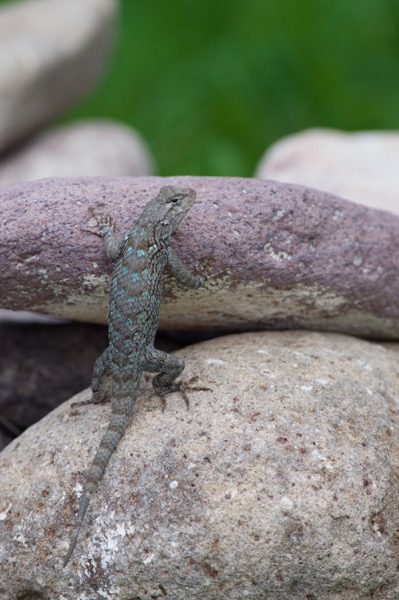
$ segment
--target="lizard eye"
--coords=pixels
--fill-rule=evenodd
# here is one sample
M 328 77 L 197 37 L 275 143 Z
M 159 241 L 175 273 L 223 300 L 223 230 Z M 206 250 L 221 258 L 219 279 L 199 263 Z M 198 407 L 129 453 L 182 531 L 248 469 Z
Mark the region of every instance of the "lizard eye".
M 170 202 L 175 204 L 179 202 L 180 198 L 176 196 L 177 197 L 172 197 L 170 200 Z

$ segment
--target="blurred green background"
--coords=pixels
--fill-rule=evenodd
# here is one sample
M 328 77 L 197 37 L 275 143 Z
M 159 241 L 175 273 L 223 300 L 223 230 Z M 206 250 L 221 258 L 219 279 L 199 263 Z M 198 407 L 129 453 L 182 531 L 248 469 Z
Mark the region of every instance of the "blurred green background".
M 193 0 L 120 0 L 119 34 L 107 72 L 93 93 L 66 115 L 63 122 L 93 116 L 119 119 L 137 129 L 147 141 L 156 160 L 159 174 L 232 175 L 251 176 L 263 150 L 280 137 L 306 128 L 318 126 L 349 130 L 399 128 L 399 4 L 397 0 L 281 0 L 204 0 L 200 2 Z

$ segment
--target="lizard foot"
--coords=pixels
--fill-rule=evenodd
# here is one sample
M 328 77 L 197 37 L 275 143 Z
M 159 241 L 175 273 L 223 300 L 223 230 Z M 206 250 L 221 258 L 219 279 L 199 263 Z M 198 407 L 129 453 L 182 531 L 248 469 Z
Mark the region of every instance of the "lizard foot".
M 162 405 L 162 412 L 164 412 L 166 407 L 166 396 L 171 393 L 176 392 L 180 393 L 184 400 L 188 411 L 189 407 L 189 398 L 187 392 L 200 391 L 212 391 L 211 388 L 199 386 L 190 385 L 198 381 L 198 376 L 193 376 L 190 380 L 186 381 L 182 381 L 174 382 L 169 386 L 167 391 L 163 390 L 156 390 L 156 394 L 161 397 Z
M 115 221 L 109 213 L 105 214 L 101 213 L 96 213 L 95 209 L 91 206 L 89 206 L 89 211 L 93 218 L 96 220 L 99 231 L 91 229 L 84 229 L 85 232 L 90 233 L 99 237 L 104 237 L 104 230 L 107 229 L 113 234 L 115 233 Z
M 231 273 L 232 271 L 231 267 L 225 267 L 215 262 L 209 258 L 204 261 L 194 268 L 198 278 L 203 282 L 198 285 L 203 287 L 209 292 L 213 293 L 212 287 L 215 283 L 215 279 L 219 276 L 223 275 L 226 273 Z M 219 270 L 213 270 L 217 267 L 220 267 Z
M 103 395 L 99 397 L 92 393 L 90 397 L 88 399 L 72 403 L 70 407 L 82 406 L 92 404 L 99 404 L 106 403 L 111 401 L 111 397 L 110 394 L 103 394 Z

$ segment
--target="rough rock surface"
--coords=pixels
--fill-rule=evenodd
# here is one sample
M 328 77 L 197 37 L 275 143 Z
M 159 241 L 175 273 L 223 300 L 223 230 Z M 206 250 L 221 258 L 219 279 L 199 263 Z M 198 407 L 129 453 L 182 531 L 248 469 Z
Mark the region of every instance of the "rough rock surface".
M 0 184 L 4 184 L 53 177 L 91 176 L 100 175 L 110 176 L 131 175 L 150 175 L 153 171 L 153 162 L 148 149 L 141 137 L 132 129 L 116 122 L 91 120 L 81 122 L 51 130 L 37 136 L 29 143 L 11 154 L 0 163 Z
M 210 278 L 208 289 L 186 290 L 170 282 L 161 314 L 161 328 L 239 330 L 275 328 L 300 328 L 332 330 L 383 338 L 399 338 L 399 217 L 367 208 L 310 188 L 256 179 L 189 177 L 137 177 L 133 178 L 90 178 L 45 180 L 5 186 L 0 189 L 3 225 L 0 247 L 0 306 L 17 310 L 33 310 L 59 317 L 105 323 L 107 291 L 112 266 L 105 256 L 102 241 L 84 231 L 95 223 L 88 213 L 89 204 L 113 214 L 122 233 L 129 228 L 147 201 L 165 184 L 189 186 L 197 190 L 198 201 L 180 226 L 175 239 L 175 247 L 187 267 L 210 261 L 214 275 Z
M 26 0 L 28 1 L 0 5 L 0 152 L 52 120 L 78 101 L 93 85 L 103 70 L 110 48 L 117 5 L 116 0 Z
M 399 213 L 399 173 L 398 169 L 399 157 L 399 132 L 373 131 L 350 133 L 326 129 L 311 129 L 284 138 L 275 143 L 263 156 L 256 170 L 257 177 L 310 186 L 324 190 L 367 206 Z
M 187 360 L 184 380 L 196 375 L 212 392 L 192 392 L 189 412 L 178 394 L 171 396 L 165 412 L 146 384 L 126 433 L 109 464 L 104 480 L 93 498 L 72 561 L 64 571 L 61 566 L 67 547 L 85 469 L 89 466 L 109 419 L 109 405 L 72 406 L 85 393 L 60 407 L 9 445 L 0 456 L 1 499 L 0 522 L 0 595 L 5 600 L 25 597 L 70 599 L 95 597 L 236 600 L 300 600 L 322 598 L 326 600 L 396 600 L 399 596 L 399 507 L 398 356 L 381 346 L 342 335 L 299 332 L 267 332 L 224 337 L 193 346 L 177 353 Z

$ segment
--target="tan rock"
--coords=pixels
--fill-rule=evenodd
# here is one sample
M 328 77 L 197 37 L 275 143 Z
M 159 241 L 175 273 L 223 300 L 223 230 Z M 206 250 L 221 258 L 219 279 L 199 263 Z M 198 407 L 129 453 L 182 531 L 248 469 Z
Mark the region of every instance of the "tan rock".
M 310 186 L 335 194 L 366 206 L 399 213 L 399 197 L 397 192 L 399 185 L 399 132 L 371 131 L 349 133 L 325 129 L 311 129 L 284 138 L 275 143 L 262 157 L 256 171 L 257 177 Z
M 0 5 L 0 152 L 20 140 L 61 114 L 80 99 L 94 84 L 102 72 L 109 53 L 117 5 L 115 0 L 28 0 L 24 2 L 4 4 Z
M 148 401 L 149 383 L 145 385 L 131 422 L 108 467 L 100 488 L 92 499 L 81 535 L 70 564 L 64 571 L 61 566 L 66 550 L 85 470 L 90 464 L 109 419 L 109 405 L 72 407 L 74 401 L 88 397 L 85 393 L 59 408 L 5 449 L 0 458 L 1 497 L 0 542 L 1 551 L 0 592 L 3 600 L 36 594 L 65 598 L 92 597 L 92 590 L 120 598 L 163 595 L 178 600 L 189 598 L 295 600 L 310 598 L 329 600 L 360 600 L 377 592 L 380 600 L 397 600 L 399 591 L 397 530 L 399 526 L 397 465 L 399 458 L 398 405 L 399 363 L 395 354 L 378 345 L 342 335 L 295 332 L 245 334 L 215 339 L 178 352 L 186 361 L 185 380 L 198 375 L 200 383 L 213 389 L 209 392 L 191 392 L 191 407 L 188 412 L 178 394 L 170 396 L 165 413 L 156 397 Z
M 150 175 L 153 171 L 153 161 L 143 140 L 134 130 L 115 121 L 85 121 L 51 130 L 36 137 L 26 145 L 9 155 L 0 164 L 0 184 L 33 180 L 51 177 L 88 176 L 103 175 L 109 176 L 132 175 Z
M 399 217 L 367 208 L 310 188 L 256 179 L 189 177 L 150 177 L 54 179 L 4 186 L 0 190 L 2 213 L 2 251 L 0 255 L 0 306 L 16 310 L 31 310 L 59 317 L 102 323 L 106 321 L 108 283 L 112 265 L 105 257 L 102 241 L 84 231 L 95 224 L 88 211 L 90 204 L 100 211 L 112 212 L 117 221 L 118 231 L 124 233 L 129 229 L 148 200 L 157 194 L 160 187 L 169 184 L 195 188 L 198 201 L 178 229 L 174 244 L 185 265 L 193 270 L 200 263 L 211 263 L 211 276 L 206 288 L 198 290 L 185 290 L 169 277 L 161 312 L 161 329 L 231 330 L 300 328 L 349 332 L 363 336 L 394 339 L 399 337 Z

